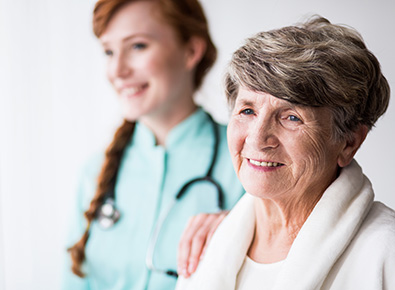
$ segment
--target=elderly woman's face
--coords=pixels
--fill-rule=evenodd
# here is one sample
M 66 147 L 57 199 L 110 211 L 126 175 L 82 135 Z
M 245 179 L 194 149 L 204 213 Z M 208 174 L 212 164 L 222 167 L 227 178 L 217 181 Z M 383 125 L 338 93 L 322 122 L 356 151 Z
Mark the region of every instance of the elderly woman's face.
M 295 194 L 300 195 L 307 194 L 319 191 L 323 192 L 326 188 L 336 177 L 338 165 L 338 159 L 344 147 L 344 142 L 334 142 L 331 137 L 332 120 L 329 110 L 325 108 L 316 108 L 299 106 L 265 93 L 256 93 L 241 87 L 235 103 L 228 129 L 228 141 L 234 167 L 238 176 L 246 191 L 258 197 L 274 199 L 286 199 Z

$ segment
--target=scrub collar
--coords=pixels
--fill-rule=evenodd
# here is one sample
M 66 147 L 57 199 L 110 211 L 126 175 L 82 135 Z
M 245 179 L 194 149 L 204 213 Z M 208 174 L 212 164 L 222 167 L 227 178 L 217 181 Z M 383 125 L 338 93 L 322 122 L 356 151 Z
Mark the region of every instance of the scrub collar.
M 204 123 L 207 123 L 208 119 L 206 114 L 200 106 L 196 111 L 184 120 L 171 129 L 167 137 L 166 142 L 166 149 L 171 149 L 182 143 L 182 141 L 189 140 L 188 136 L 192 136 L 197 135 L 202 128 Z M 136 146 L 149 147 L 163 147 L 160 145 L 156 145 L 155 137 L 151 130 L 142 123 L 137 121 L 133 140 L 132 144 Z

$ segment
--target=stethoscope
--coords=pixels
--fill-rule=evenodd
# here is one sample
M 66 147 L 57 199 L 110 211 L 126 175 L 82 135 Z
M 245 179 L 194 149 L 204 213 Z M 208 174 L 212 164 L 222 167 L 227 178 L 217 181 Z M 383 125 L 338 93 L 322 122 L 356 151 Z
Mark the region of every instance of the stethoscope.
M 214 121 L 210 115 L 207 115 L 212 125 L 214 136 L 214 145 L 211 163 L 205 176 L 195 178 L 190 180 L 184 184 L 168 207 L 160 217 L 155 226 L 150 237 L 146 257 L 146 264 L 147 268 L 153 271 L 158 272 L 177 278 L 179 274 L 174 270 L 157 268 L 154 264 L 154 255 L 156 246 L 161 229 L 167 218 L 176 204 L 186 193 L 191 186 L 199 182 L 207 182 L 211 184 L 215 187 L 217 194 L 217 204 L 218 210 L 223 210 L 223 205 L 224 195 L 221 187 L 219 183 L 213 179 L 212 175 L 214 166 L 217 158 L 219 145 L 219 125 Z M 107 194 L 104 197 L 104 201 L 98 212 L 97 217 L 100 226 L 104 229 L 109 229 L 120 219 L 121 215 L 115 204 L 115 182 L 113 182 L 111 187 Z

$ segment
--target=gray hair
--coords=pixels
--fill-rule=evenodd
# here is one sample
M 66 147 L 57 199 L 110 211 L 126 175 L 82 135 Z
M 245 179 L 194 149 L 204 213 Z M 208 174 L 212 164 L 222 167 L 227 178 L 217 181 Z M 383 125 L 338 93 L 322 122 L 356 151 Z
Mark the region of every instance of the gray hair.
M 358 32 L 351 28 L 332 24 L 325 18 L 316 16 L 304 24 L 259 33 L 248 39 L 245 44 L 234 53 L 225 77 L 226 94 L 229 104 L 233 107 L 240 85 L 253 91 L 269 93 L 274 96 L 303 106 L 328 107 L 332 112 L 334 123 L 333 137 L 338 140 L 346 138 L 361 124 L 371 129 L 377 120 L 386 110 L 389 104 L 390 90 L 387 80 L 382 74 L 378 60 L 366 47 L 362 38 Z

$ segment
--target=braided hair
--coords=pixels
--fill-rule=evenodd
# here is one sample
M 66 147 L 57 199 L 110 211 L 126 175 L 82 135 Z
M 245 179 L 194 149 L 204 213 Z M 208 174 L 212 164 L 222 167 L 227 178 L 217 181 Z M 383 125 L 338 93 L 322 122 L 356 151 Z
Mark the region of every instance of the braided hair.
M 187 43 L 193 35 L 202 38 L 206 43 L 206 50 L 199 63 L 197 64 L 194 77 L 194 90 L 199 88 L 205 76 L 216 60 L 217 52 L 209 34 L 207 19 L 198 0 L 98 0 L 93 11 L 93 32 L 99 38 L 104 32 L 113 16 L 125 5 L 132 2 L 141 1 L 152 1 L 157 4 L 160 12 L 160 16 L 177 32 L 178 36 L 182 42 Z M 104 197 L 114 184 L 118 169 L 121 163 L 123 153 L 127 145 L 131 141 L 135 126 L 135 122 L 130 122 L 125 120 L 115 134 L 112 142 L 106 151 L 103 165 L 97 181 L 97 189 L 88 209 L 84 213 L 87 223 L 86 230 L 78 242 L 68 249 L 71 255 L 72 263 L 72 272 L 81 278 L 85 276 L 81 269 L 82 264 L 85 259 L 85 249 L 89 236 L 91 223 L 96 219 L 97 213 L 100 207 L 104 201 Z

